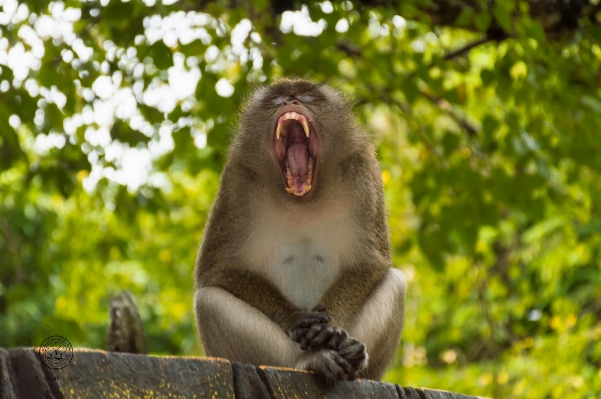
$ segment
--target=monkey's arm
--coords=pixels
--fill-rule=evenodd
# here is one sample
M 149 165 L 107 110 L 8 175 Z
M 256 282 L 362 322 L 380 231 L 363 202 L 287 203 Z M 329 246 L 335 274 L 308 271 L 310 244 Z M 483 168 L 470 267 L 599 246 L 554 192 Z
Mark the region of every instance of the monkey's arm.
M 195 310 L 197 326 L 205 351 L 207 355 L 227 358 L 245 363 L 274 365 L 279 366 L 290 366 L 302 355 L 299 345 L 293 342 L 277 323 L 271 320 L 257 308 L 238 298 L 222 288 L 215 286 L 198 288 L 195 295 Z
M 261 312 L 281 328 L 287 334 L 296 326 L 303 323 L 315 324 L 326 323 L 330 320 L 329 315 L 318 311 L 307 311 L 299 309 L 295 306 L 270 282 L 263 277 L 253 272 L 234 269 L 223 269 L 219 270 L 211 270 L 202 280 L 202 286 L 220 287 Z
M 318 374 L 334 380 L 350 378 L 352 366 L 334 350 L 322 349 L 314 352 L 301 350 L 299 344 L 291 340 L 281 327 L 259 310 L 222 288 L 211 286 L 198 288 L 195 295 L 195 311 L 197 326 L 206 354 L 212 356 L 227 358 L 231 360 L 258 365 L 262 364 L 312 370 Z

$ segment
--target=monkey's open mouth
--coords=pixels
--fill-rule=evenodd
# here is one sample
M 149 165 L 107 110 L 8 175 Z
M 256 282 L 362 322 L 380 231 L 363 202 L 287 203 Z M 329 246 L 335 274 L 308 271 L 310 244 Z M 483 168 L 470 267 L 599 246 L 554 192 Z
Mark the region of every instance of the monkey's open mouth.
M 274 147 L 276 159 L 282 176 L 284 180 L 286 191 L 291 194 L 298 197 L 305 195 L 310 191 L 313 183 L 316 169 L 316 160 L 318 145 L 318 140 L 317 135 L 311 120 L 301 113 L 290 111 L 283 114 L 279 117 L 275 126 L 275 145 Z

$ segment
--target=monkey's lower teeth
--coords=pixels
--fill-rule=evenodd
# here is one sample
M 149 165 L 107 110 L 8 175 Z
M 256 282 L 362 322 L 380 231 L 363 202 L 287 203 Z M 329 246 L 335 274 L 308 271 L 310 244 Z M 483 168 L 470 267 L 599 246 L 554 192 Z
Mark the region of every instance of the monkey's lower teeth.
M 309 156 L 307 168 L 308 169 L 307 176 L 307 184 L 310 186 L 312 184 L 313 170 L 313 164 L 314 166 L 313 158 L 310 156 Z
M 286 187 L 286 191 L 289 193 L 295 196 L 302 196 L 304 195 L 311 190 L 311 185 L 307 185 L 304 190 L 300 192 L 295 192 L 293 188 Z
M 300 185 L 301 188 L 303 185 L 300 181 L 302 181 L 301 177 L 294 177 L 291 170 L 288 158 L 287 157 L 285 161 L 286 175 L 286 181 L 287 185 L 286 190 L 287 192 L 296 196 L 302 196 L 311 190 L 311 188 L 313 177 L 314 163 L 314 159 L 309 155 L 307 163 L 307 173 L 305 179 L 305 184 L 301 191 L 296 191 Z M 299 185 L 295 184 L 295 179 L 299 180 L 299 181 Z
M 293 184 L 293 177 L 291 172 L 288 158 L 286 158 L 286 176 L 287 184 L 290 188 Z

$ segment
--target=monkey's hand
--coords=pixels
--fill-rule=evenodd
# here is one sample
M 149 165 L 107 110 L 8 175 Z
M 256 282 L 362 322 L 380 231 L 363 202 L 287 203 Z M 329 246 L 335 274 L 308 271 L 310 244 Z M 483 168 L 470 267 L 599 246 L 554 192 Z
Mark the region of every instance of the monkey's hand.
M 365 344 L 349 336 L 345 330 L 329 323 L 331 318 L 323 305 L 319 304 L 310 311 L 299 312 L 295 317 L 289 335 L 293 341 L 300 343 L 301 351 L 310 349 L 321 355 L 316 358 L 314 368 L 307 368 L 324 375 L 331 374 L 339 375 L 344 374 L 344 378 L 326 377 L 330 379 L 355 379 L 355 373 L 366 369 L 368 357 Z M 333 372 L 336 369 L 332 364 L 336 364 L 345 372 L 341 374 L 340 370 Z M 330 370 L 331 372 L 322 372 L 324 368 Z M 348 371 L 346 365 L 351 365 Z
M 361 371 L 366 368 L 368 357 L 365 344 L 352 337 L 349 337 L 346 331 L 338 327 L 328 324 L 323 325 L 316 325 L 312 326 L 308 333 L 301 339 L 301 349 L 306 350 L 308 348 L 315 351 L 322 349 L 333 350 L 351 365 L 352 369 L 347 379 L 354 379 L 354 373 Z
M 367 366 L 368 362 L 368 356 L 365 344 L 351 337 L 347 337 L 341 341 L 336 349 L 339 355 L 347 361 L 353 368 L 352 379 L 354 378 L 354 373 L 364 370 Z
M 352 365 L 335 350 L 324 349 L 316 352 L 309 352 L 308 357 L 299 363 L 296 367 L 313 371 L 318 375 L 328 380 L 336 381 L 339 380 L 349 380 L 355 378 L 355 371 Z
M 313 325 L 305 336 L 301 338 L 300 342 L 302 350 L 310 349 L 314 351 L 324 351 L 329 352 L 333 351 L 342 358 L 352 367 L 345 379 L 351 380 L 355 378 L 355 373 L 362 371 L 367 367 L 368 357 L 365 344 L 352 337 L 349 337 L 346 331 L 330 324 L 323 324 L 319 325 Z
M 336 326 L 326 323 L 321 324 L 315 324 L 308 328 L 303 329 L 302 334 L 297 341 L 301 344 L 301 349 L 304 350 L 310 349 L 316 351 L 320 349 L 329 349 L 338 350 L 339 346 L 347 339 L 348 335 L 346 331 Z
M 330 316 L 325 310 L 327 309 L 322 305 L 318 305 L 310 311 L 302 311 L 297 313 L 293 318 L 288 334 L 293 341 L 301 343 L 301 350 L 307 350 L 309 346 L 307 345 L 312 341 L 305 338 L 313 330 L 321 331 L 325 326 L 329 326 Z

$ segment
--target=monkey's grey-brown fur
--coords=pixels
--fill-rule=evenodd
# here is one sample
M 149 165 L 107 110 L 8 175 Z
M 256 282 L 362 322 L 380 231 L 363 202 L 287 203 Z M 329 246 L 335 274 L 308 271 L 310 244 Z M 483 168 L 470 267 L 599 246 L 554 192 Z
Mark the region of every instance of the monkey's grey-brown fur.
M 389 233 L 379 165 L 366 135 L 355 123 L 347 103 L 339 93 L 329 87 L 302 80 L 282 80 L 254 92 L 246 101 L 221 179 L 221 184 L 206 227 L 196 266 L 195 311 L 198 331 L 206 354 L 252 364 L 283 366 L 312 370 L 330 380 L 361 378 L 380 379 L 396 353 L 403 325 L 406 284 L 402 272 L 391 267 Z M 306 140 L 300 123 L 305 116 L 309 127 Z M 283 126 L 281 140 L 275 136 L 278 124 Z M 295 142 L 298 146 L 296 156 L 290 148 Z

